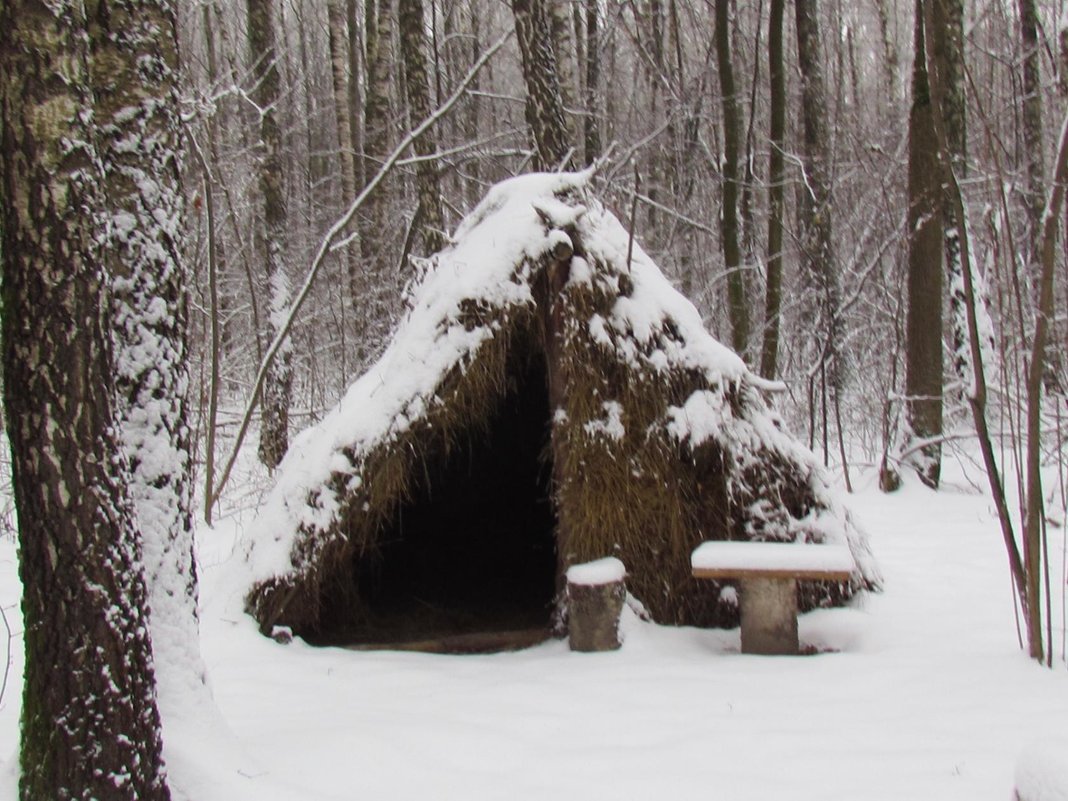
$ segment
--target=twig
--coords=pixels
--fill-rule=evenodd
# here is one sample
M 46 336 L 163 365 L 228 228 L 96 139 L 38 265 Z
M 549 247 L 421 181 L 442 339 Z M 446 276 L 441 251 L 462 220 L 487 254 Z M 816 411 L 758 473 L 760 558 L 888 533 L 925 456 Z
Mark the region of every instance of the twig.
M 2 680 L 0 680 L 0 704 L 2 704 L 9 678 L 11 663 L 11 644 L 13 636 L 6 614 L 2 606 L 0 606 L 0 616 L 6 635 L 6 656 L 4 662 L 4 668 Z
M 636 222 L 636 212 L 640 186 L 640 176 L 636 162 L 633 166 L 634 174 L 634 188 L 630 218 L 630 225 L 627 254 L 627 272 L 631 273 L 631 268 Z

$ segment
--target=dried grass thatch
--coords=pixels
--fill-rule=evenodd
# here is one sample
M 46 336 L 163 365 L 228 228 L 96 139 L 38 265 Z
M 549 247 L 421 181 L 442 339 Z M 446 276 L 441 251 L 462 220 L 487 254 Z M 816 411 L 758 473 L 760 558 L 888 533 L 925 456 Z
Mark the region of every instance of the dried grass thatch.
M 840 601 L 878 580 L 867 547 L 831 494 L 813 455 L 789 437 L 760 395 L 760 381 L 705 331 L 695 309 L 675 292 L 639 247 L 632 248 L 619 222 L 586 192 L 586 174 L 557 176 L 528 176 L 497 187 L 458 230 L 453 244 L 433 260 L 389 351 L 315 431 L 294 441 L 254 546 L 248 608 L 266 631 L 279 624 L 309 634 L 368 615 L 358 567 L 378 554 L 384 536 L 397 536 L 399 515 L 435 482 L 466 442 L 495 435 L 490 423 L 532 363 L 544 373 L 543 386 L 522 391 L 545 391 L 551 412 L 544 456 L 552 476 L 557 582 L 569 565 L 611 554 L 627 565 L 629 589 L 659 622 L 701 625 L 734 624 L 736 608 L 690 576 L 689 553 L 704 539 L 846 541 L 852 548 L 859 568 L 853 582 L 806 589 L 803 606 Z

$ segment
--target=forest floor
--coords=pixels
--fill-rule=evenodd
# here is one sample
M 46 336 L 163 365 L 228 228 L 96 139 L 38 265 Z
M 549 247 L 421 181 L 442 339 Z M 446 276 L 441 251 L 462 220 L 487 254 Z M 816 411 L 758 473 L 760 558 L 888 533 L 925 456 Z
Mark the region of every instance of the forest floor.
M 935 494 L 912 480 L 892 496 L 879 493 L 872 474 L 861 475 L 848 504 L 869 537 L 885 579 L 885 591 L 860 597 L 850 608 L 813 612 L 800 619 L 801 641 L 823 653 L 793 658 L 740 655 L 738 632 L 661 627 L 627 617 L 623 649 L 605 654 L 572 654 L 561 640 L 498 655 L 456 656 L 314 648 L 298 641 L 282 646 L 259 635 L 252 620 L 242 613 L 243 588 L 233 580 L 243 521 L 235 515 L 201 532 L 202 646 L 223 724 L 206 714 L 204 727 L 175 727 L 167 746 L 176 800 L 293 799 L 697 799 L 940 799 L 1010 799 L 1020 756 L 1053 747 L 1068 734 L 1068 676 L 1063 659 L 1063 528 L 1051 528 L 1055 589 L 1055 669 L 1039 668 L 1018 648 L 1005 552 L 989 498 L 970 482 L 983 479 L 975 468 L 949 463 L 945 488 Z M 0 600 L 17 635 L 11 640 L 11 673 L 0 704 L 0 758 L 6 767 L 0 798 L 13 791 L 22 659 L 15 544 L 7 536 L 0 541 Z M 1047 799 L 1068 798 L 1068 789 L 1051 787 Z

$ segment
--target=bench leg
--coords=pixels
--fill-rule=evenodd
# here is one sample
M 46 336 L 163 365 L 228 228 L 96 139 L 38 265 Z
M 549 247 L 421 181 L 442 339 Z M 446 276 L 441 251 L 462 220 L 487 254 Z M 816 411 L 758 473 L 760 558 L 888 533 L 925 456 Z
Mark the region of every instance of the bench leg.
M 741 581 L 741 640 L 742 652 L 748 654 L 795 655 L 799 652 L 796 581 L 790 578 L 749 578 Z

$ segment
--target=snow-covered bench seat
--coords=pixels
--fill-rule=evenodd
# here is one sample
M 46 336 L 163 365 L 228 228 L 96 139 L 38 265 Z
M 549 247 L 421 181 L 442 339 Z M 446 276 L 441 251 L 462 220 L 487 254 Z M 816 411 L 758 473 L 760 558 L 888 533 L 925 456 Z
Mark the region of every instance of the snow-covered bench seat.
M 799 649 L 797 621 L 797 580 L 847 581 L 855 569 L 851 553 L 845 545 L 708 541 L 694 549 L 691 560 L 693 574 L 696 578 L 738 581 L 740 585 L 741 637 L 742 652 L 754 654 L 797 654 Z

